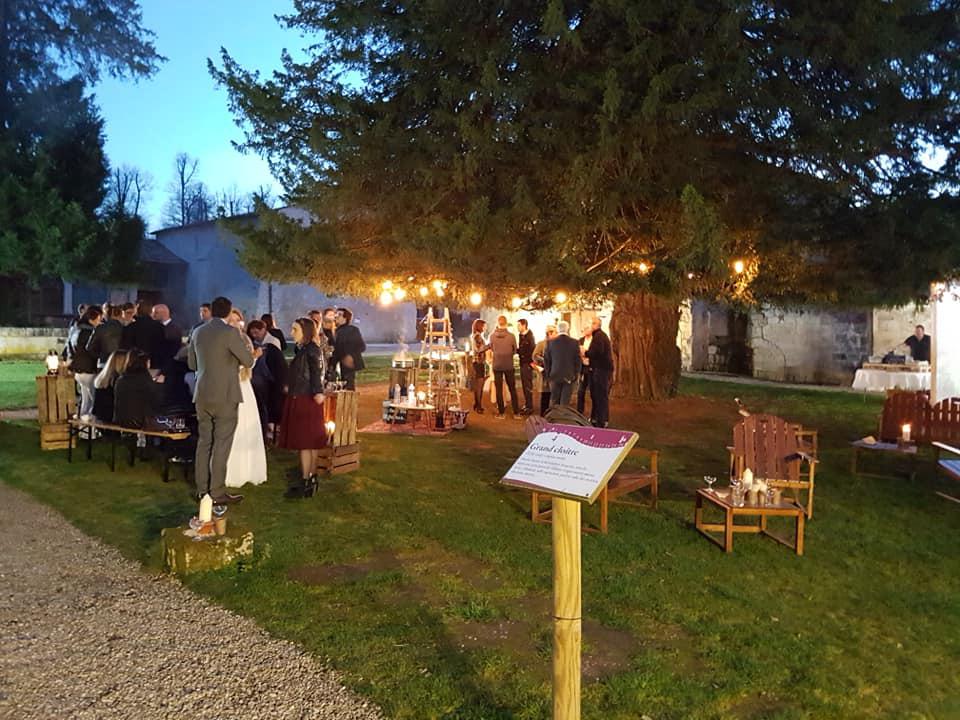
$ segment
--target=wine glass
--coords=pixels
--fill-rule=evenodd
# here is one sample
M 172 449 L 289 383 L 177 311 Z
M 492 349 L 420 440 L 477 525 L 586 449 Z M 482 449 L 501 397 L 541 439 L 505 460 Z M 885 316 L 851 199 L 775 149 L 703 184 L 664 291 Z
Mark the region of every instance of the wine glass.
M 713 476 L 706 476 L 706 474 L 703 478 L 708 487 L 708 492 L 713 493 L 713 484 L 717 481 L 717 477 Z

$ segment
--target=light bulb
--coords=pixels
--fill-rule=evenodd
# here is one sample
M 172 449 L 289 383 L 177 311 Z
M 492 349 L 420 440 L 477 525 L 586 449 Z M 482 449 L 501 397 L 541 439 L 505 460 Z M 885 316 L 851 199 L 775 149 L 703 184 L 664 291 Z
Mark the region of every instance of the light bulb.
M 382 283 L 382 289 L 385 290 L 390 290 L 393 288 L 393 284 L 391 280 L 387 280 Z
M 389 290 L 384 290 L 380 296 L 380 300 L 381 304 L 386 305 L 390 305 L 393 301 L 393 295 Z
M 483 300 L 483 295 L 479 292 L 473 292 L 470 296 L 470 301 L 471 305 L 475 306 L 479 306 Z
M 568 299 L 567 293 L 563 291 L 558 291 L 555 295 L 555 303 L 560 304 L 565 303 Z
M 745 270 L 745 264 L 743 260 L 736 260 L 733 264 L 733 269 L 736 274 L 742 274 Z
M 406 296 L 406 291 L 402 288 L 396 288 L 393 292 L 393 296 L 396 301 L 402 301 Z
M 425 297 L 428 295 L 429 291 L 427 287 L 423 286 L 422 285 L 419 289 L 419 293 L 421 297 Z
M 523 305 L 523 300 L 519 297 L 513 297 L 511 300 L 511 307 L 514 309 L 518 309 Z

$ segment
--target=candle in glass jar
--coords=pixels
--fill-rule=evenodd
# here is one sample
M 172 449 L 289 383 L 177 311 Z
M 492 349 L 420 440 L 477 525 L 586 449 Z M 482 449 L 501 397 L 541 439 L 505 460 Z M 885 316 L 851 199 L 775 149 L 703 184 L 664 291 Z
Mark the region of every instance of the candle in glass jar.
M 747 492 L 747 501 L 749 505 L 757 505 L 758 499 L 758 491 L 756 488 L 751 486 Z
M 327 436 L 328 442 L 332 443 L 335 431 L 336 426 L 335 422 L 331 420 L 325 423 L 325 428 Z
M 742 484 L 745 489 L 749 489 L 749 487 L 753 484 L 753 480 L 754 476 L 752 471 L 748 468 L 742 473 Z
M 903 424 L 901 430 L 902 428 L 902 438 L 904 442 L 910 442 L 911 434 L 911 424 Z

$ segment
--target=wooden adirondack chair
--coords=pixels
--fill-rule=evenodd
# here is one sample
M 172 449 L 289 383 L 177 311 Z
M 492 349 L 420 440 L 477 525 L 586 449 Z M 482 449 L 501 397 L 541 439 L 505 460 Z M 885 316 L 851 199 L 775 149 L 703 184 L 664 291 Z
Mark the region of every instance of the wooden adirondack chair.
M 812 518 L 815 478 L 816 458 L 809 452 L 811 448 L 808 443 L 816 441 L 815 431 L 805 431 L 777 416 L 762 414 L 747 417 L 733 428 L 733 445 L 730 449 L 731 457 L 731 469 L 736 477 L 740 477 L 745 469 L 751 469 L 755 478 L 764 478 L 768 486 L 789 489 L 800 503 L 799 492 L 804 489 L 808 491 L 805 511 L 808 518 Z

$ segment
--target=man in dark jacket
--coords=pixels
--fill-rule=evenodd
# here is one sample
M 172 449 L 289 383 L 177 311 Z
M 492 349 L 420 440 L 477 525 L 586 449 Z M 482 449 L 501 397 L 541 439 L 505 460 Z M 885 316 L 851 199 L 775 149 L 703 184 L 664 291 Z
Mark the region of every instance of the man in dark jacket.
M 333 354 L 331 358 L 331 365 L 340 364 L 340 375 L 345 384 L 345 388 L 349 390 L 356 390 L 356 373 L 365 367 L 362 354 L 366 349 L 366 345 L 358 328 L 352 325 L 352 312 L 346 308 L 338 308 L 336 318 L 337 326 Z
M 523 414 L 528 415 L 533 413 L 533 397 L 534 351 L 536 343 L 533 333 L 529 330 L 528 321 L 521 318 L 518 322 L 519 335 L 517 352 L 519 357 L 520 377 L 524 400 Z
M 505 405 L 503 393 L 503 386 L 505 381 L 510 394 L 513 414 L 515 420 L 521 418 L 516 388 L 516 379 L 514 365 L 514 355 L 516 355 L 518 346 L 516 337 L 507 329 L 507 318 L 502 315 L 498 317 L 498 326 L 489 337 L 488 347 L 492 352 L 492 364 L 498 410 L 496 417 L 501 420 L 504 416 Z
M 591 342 L 586 354 L 591 369 L 590 382 L 591 408 L 591 421 L 594 426 L 602 428 L 607 427 L 609 419 L 609 397 L 610 385 L 614 368 L 611 341 L 602 328 L 600 317 L 594 317 L 592 323 Z
M 163 340 L 159 352 L 159 363 L 158 368 L 164 373 L 168 371 L 170 363 L 174 360 L 183 345 L 183 329 L 173 321 L 168 306 L 164 304 L 158 304 L 153 306 L 151 315 L 154 320 L 160 323 L 163 329 Z
M 278 425 L 281 419 L 283 402 L 283 389 L 287 382 L 287 366 L 283 354 L 277 346 L 271 342 L 264 342 L 270 332 L 264 321 L 252 320 L 246 328 L 255 348 L 261 348 L 262 356 L 254 366 L 251 380 L 258 407 L 265 438 L 269 438 L 269 424 Z
M 580 414 L 584 414 L 587 393 L 590 389 L 590 381 L 592 376 L 590 363 L 586 353 L 590 346 L 592 329 L 588 328 L 579 341 L 581 352 L 582 365 L 577 390 L 577 394 L 576 409 Z
M 123 330 L 123 326 L 121 322 L 123 308 L 119 305 L 108 305 L 105 321 L 95 328 L 87 343 L 87 349 L 97 360 L 100 367 L 105 366 L 111 354 L 120 347 Z
M 281 353 L 285 352 L 287 342 L 283 331 L 277 327 L 273 315 L 269 313 L 266 313 L 261 316 L 260 320 L 264 323 L 267 333 L 277 339 Z
M 133 322 L 125 327 L 122 336 L 122 346 L 126 349 L 138 349 L 146 353 L 150 360 L 151 367 L 155 373 L 162 366 L 164 338 L 164 330 L 162 325 L 151 317 L 149 313 L 150 306 L 142 303 L 138 309 L 138 313 Z
M 544 354 L 544 375 L 550 383 L 551 391 L 551 406 L 562 405 L 568 405 L 571 398 L 573 384 L 578 378 L 582 365 L 579 342 L 569 336 L 569 322 L 562 321 L 557 326 L 558 336 L 547 344 Z

